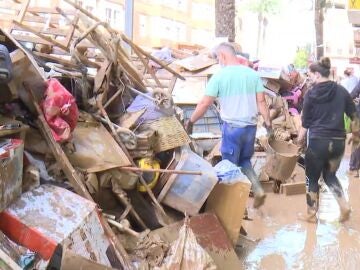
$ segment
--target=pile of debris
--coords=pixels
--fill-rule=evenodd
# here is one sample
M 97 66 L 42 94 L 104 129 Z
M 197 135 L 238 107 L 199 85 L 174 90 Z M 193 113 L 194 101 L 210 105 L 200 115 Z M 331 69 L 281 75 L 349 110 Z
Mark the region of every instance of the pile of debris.
M 203 269 L 240 269 L 241 265 L 233 248 L 237 241 L 250 189 L 250 183 L 238 168 L 220 162 L 221 121 L 217 105 L 211 108 L 201 120 L 196 123 L 193 134 L 187 134 L 183 127 L 202 95 L 209 77 L 220 68 L 207 48 L 182 44 L 176 49 L 162 49 L 149 53 L 125 36 L 70 0 L 65 0 L 69 9 L 48 9 L 31 7 L 28 0 L 14 1 L 13 5 L 2 8 L 14 8 L 16 14 L 5 31 L 0 31 L 0 83 L 2 93 L 0 99 L 0 206 L 0 269 L 72 269 L 76 268 L 103 269 L 167 269 L 175 265 L 182 265 L 182 269 L 199 269 L 191 266 L 202 264 Z M 295 151 L 290 141 L 295 137 L 299 126 L 300 101 L 305 88 L 305 81 L 298 79 L 284 79 L 284 71 L 276 74 L 270 70 L 271 76 L 263 73 L 264 85 L 269 88 L 267 100 L 275 127 L 276 141 L 266 144 L 260 135 L 253 162 L 256 170 L 266 183 L 289 180 L 296 164 L 298 153 L 290 160 L 281 156 L 281 151 Z M 274 163 L 281 164 L 284 170 L 274 171 Z M 219 175 L 224 175 L 228 175 L 219 183 Z M 260 75 L 266 69 L 259 68 Z M 241 63 L 250 63 L 241 58 Z
M 0 269 L 71 269 L 75 268 L 103 269 L 145 269 L 154 268 L 165 269 L 170 265 L 195 265 L 201 263 L 208 269 L 222 268 L 227 265 L 226 269 L 239 269 L 240 265 L 230 240 L 215 214 L 198 214 L 218 181 L 215 170 L 210 163 L 194 152 L 194 145 L 183 127 L 184 114 L 173 103 L 172 94 L 177 81 L 186 79 L 181 74 L 134 43 L 124 35 L 71 1 L 67 0 L 69 10 L 32 8 L 27 0 L 19 4 L 18 14 L 5 31 L 0 31 L 1 55 L 0 81 L 2 90 L 0 110 L 0 156 L 2 163 L 0 170 L 0 229 L 1 233 L 0 256 Z M 179 232 L 185 214 L 192 216 Z M 158 68 L 166 71 L 166 76 L 159 77 Z M 187 50 L 179 50 L 178 54 L 188 56 Z M 52 14 L 46 21 L 42 13 Z M 129 56 L 127 49 L 132 49 L 134 56 Z M 169 244 L 179 237 L 171 249 Z M 238 216 L 241 222 L 243 213 Z M 162 232 L 172 231 L 171 235 Z

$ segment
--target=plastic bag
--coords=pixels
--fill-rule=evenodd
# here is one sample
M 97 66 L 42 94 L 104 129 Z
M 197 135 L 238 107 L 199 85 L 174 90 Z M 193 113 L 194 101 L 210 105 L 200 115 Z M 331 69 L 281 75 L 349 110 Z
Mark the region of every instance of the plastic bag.
M 164 264 L 160 267 L 155 267 L 156 270 L 213 270 L 217 269 L 217 268 L 213 260 L 207 252 L 198 244 L 195 236 L 188 224 L 188 220 L 186 218 L 184 225 L 180 228 L 179 235 L 178 239 L 171 245 L 168 255 L 165 259 Z
M 58 142 L 62 142 L 67 140 L 71 137 L 71 132 L 75 129 L 77 122 L 79 114 L 75 99 L 60 83 L 57 79 L 51 79 L 47 81 L 47 88 L 45 92 L 45 98 L 42 104 L 42 109 L 44 113 L 45 118 L 51 129 L 54 139 Z
M 242 179 L 247 179 L 247 177 L 241 172 L 241 168 L 237 166 L 228 160 L 225 159 L 216 164 L 214 168 L 219 179 L 220 183 L 229 184 L 231 184 L 237 182 Z

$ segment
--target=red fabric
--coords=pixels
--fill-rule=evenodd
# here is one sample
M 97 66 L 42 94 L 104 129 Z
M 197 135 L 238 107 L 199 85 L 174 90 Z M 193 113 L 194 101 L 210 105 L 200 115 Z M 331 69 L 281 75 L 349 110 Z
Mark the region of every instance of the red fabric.
M 54 139 L 58 142 L 62 142 L 68 140 L 71 136 L 71 132 L 75 129 L 77 122 L 79 114 L 75 99 L 60 83 L 57 79 L 50 79 L 47 83 L 47 88 L 45 92 L 45 98 L 42 104 L 42 109 L 44 113 L 45 118 L 51 129 Z

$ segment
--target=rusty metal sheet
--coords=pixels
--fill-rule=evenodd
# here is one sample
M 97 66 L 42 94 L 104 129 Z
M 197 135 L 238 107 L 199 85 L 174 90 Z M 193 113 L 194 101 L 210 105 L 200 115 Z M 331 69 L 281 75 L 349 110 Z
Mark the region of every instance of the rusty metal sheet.
M 211 213 L 207 213 L 196 216 L 190 218 L 190 227 L 193 231 L 199 244 L 207 251 L 214 261 L 218 269 L 235 270 L 244 269 L 240 262 L 227 235 L 215 214 Z M 183 222 L 179 222 L 154 231 L 151 233 L 158 235 L 164 241 L 170 243 L 177 239 L 180 227 L 182 226 Z
M 66 151 L 67 156 L 73 165 L 89 172 L 97 172 L 107 170 L 112 168 L 132 165 L 123 151 L 103 125 L 99 124 L 95 125 L 90 125 L 80 122 L 73 132 L 73 142 L 75 147 L 75 151 L 70 153 Z

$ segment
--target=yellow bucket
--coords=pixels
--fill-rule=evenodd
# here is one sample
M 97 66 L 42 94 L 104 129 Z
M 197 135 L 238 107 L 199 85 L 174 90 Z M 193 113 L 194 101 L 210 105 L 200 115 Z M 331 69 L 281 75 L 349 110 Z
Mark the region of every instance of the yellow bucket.
M 139 168 L 146 169 L 160 169 L 160 165 L 159 161 L 156 160 L 151 158 L 143 158 L 137 161 Z M 160 173 L 158 172 L 143 172 L 143 177 L 149 188 L 154 188 L 159 178 Z M 137 189 L 141 192 L 146 192 L 146 190 L 145 186 L 138 182 Z

